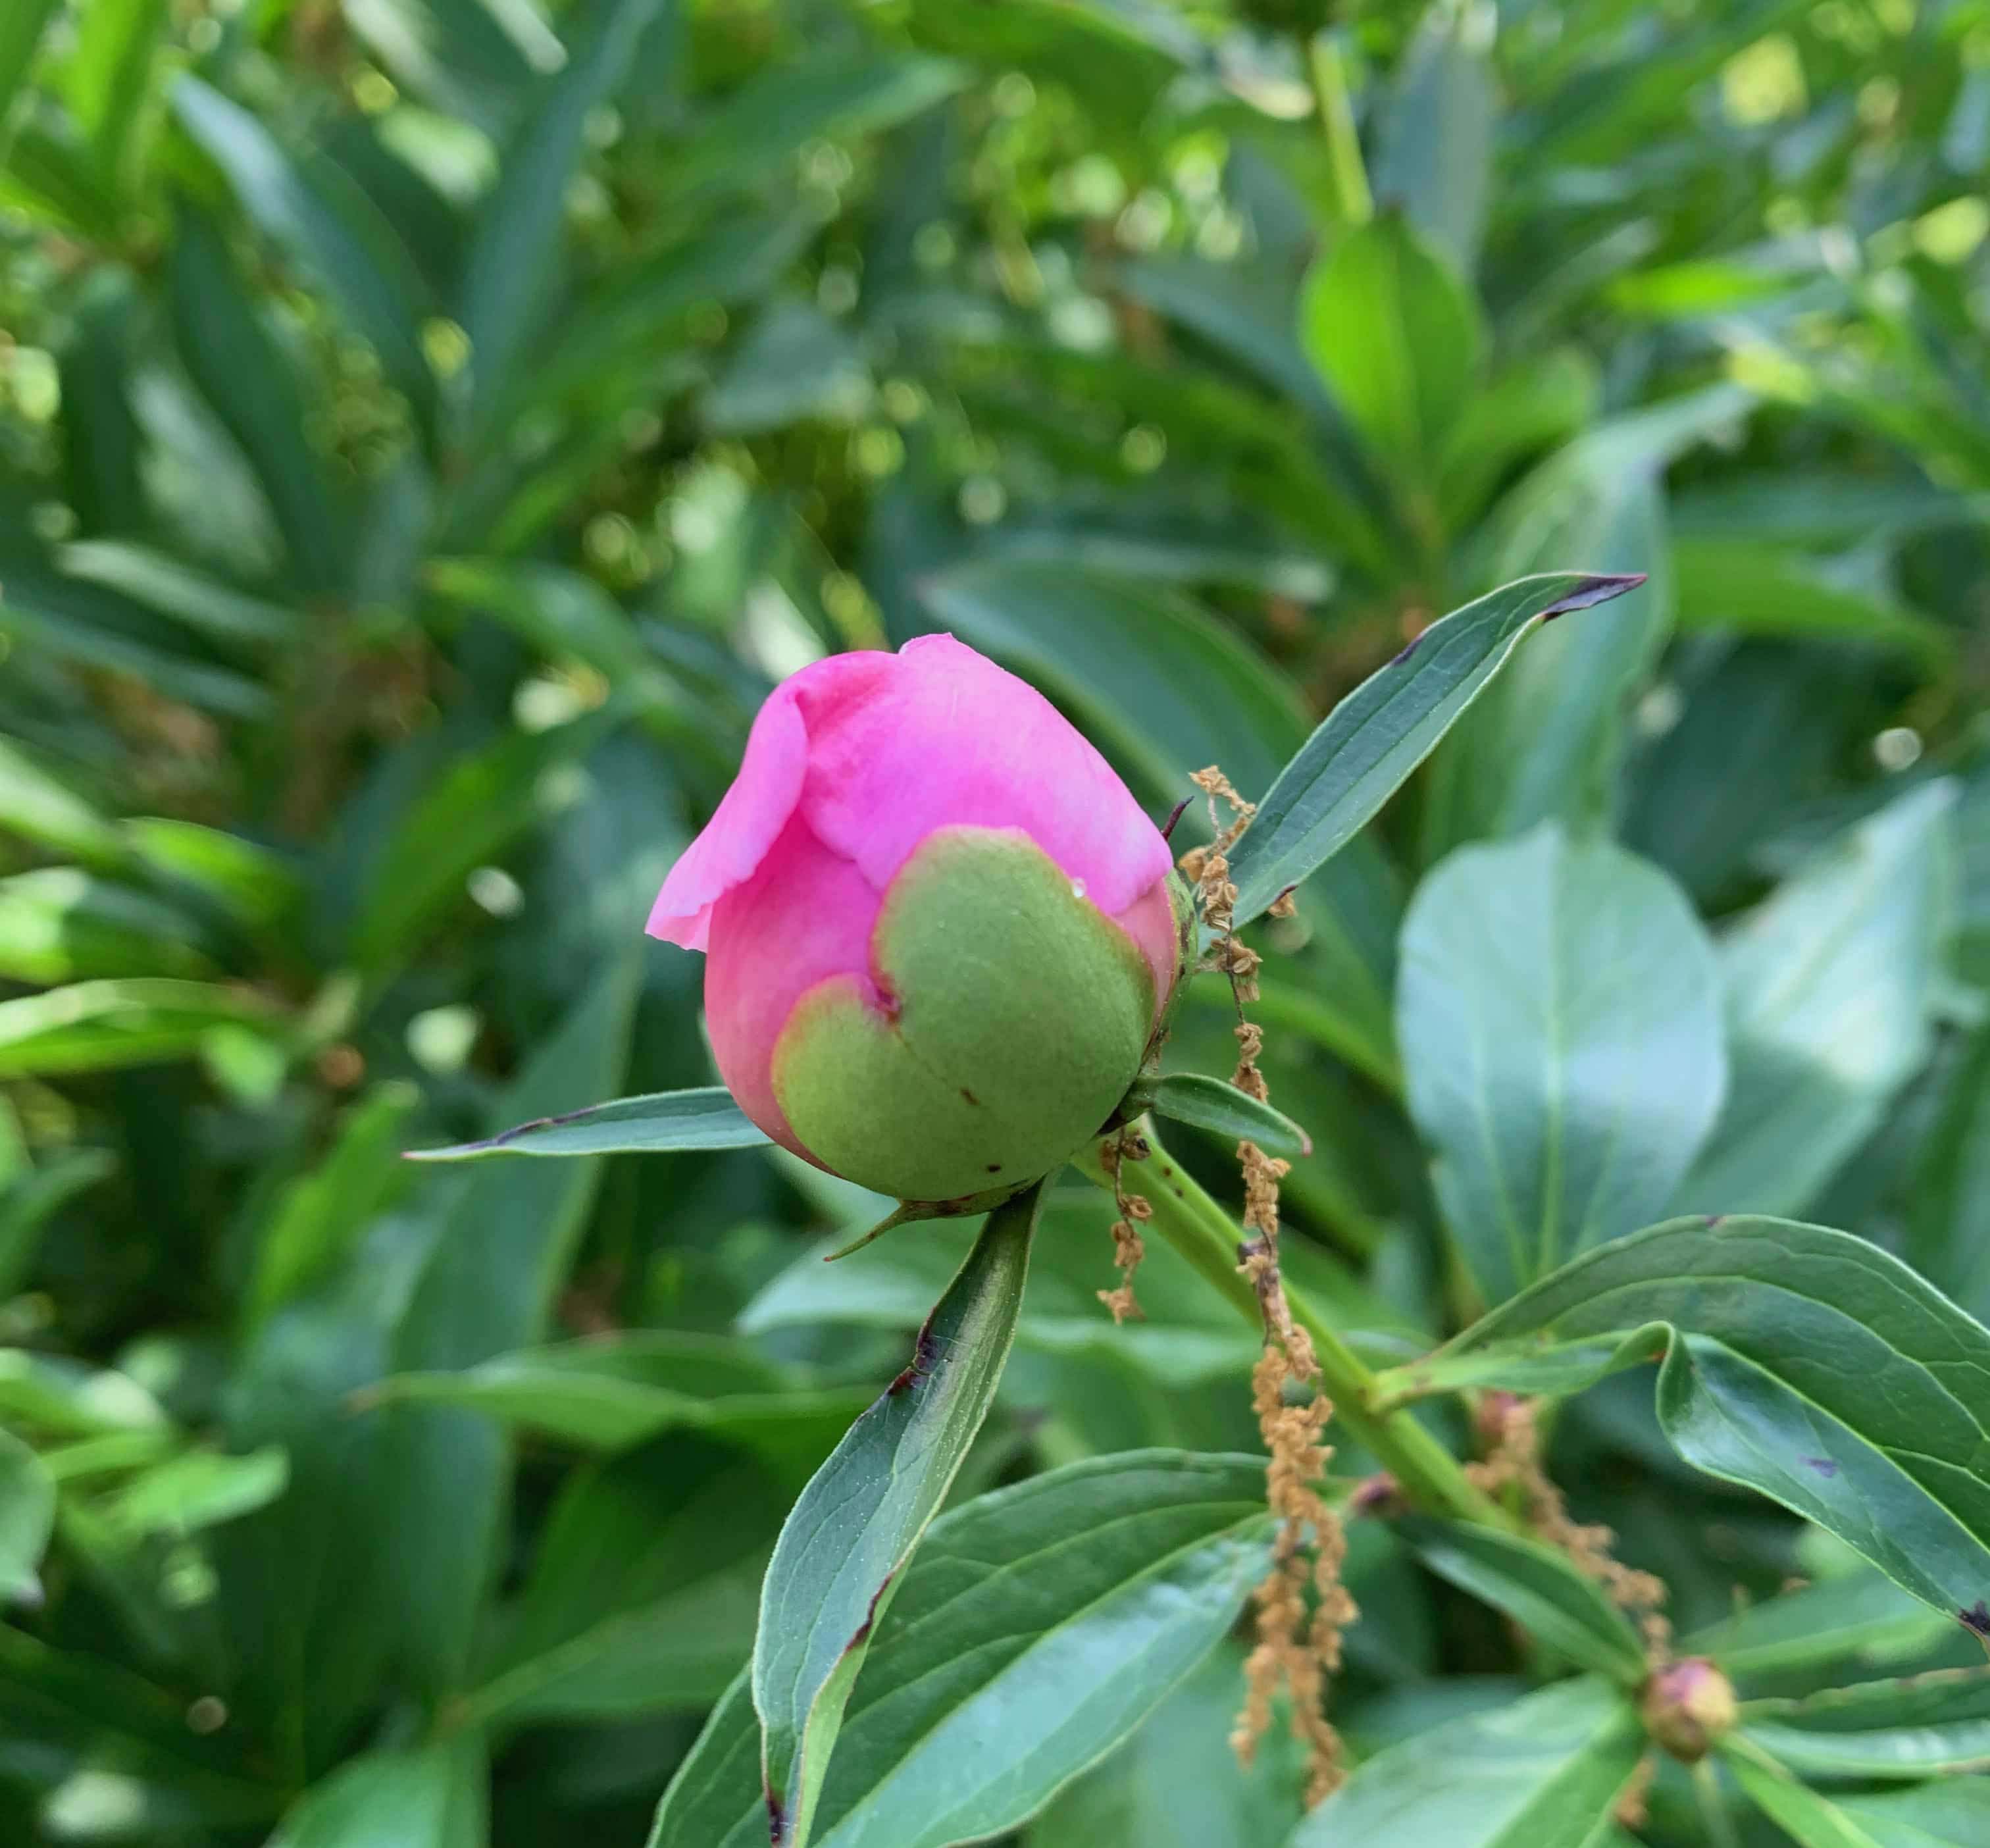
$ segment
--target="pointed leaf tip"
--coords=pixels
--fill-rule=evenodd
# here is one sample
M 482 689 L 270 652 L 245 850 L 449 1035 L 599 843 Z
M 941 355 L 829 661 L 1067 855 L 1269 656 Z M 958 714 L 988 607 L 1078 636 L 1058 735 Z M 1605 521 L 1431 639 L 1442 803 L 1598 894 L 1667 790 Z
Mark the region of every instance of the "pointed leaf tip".
M 669 1153 L 761 1147 L 770 1139 L 748 1119 L 728 1092 L 717 1086 L 621 1099 L 525 1123 L 475 1142 L 409 1151 L 407 1158 L 423 1162 L 461 1161 L 495 1156 L 576 1157 L 628 1153 Z
M 1367 823 L 1429 754 L 1530 633 L 1558 615 L 1606 602 L 1646 581 L 1642 576 L 1551 572 L 1518 579 L 1432 623 L 1391 662 L 1357 686 L 1329 714 L 1263 794 L 1253 824 L 1231 856 L 1231 878 L 1239 890 L 1234 916 L 1240 927 L 1262 913 L 1282 891 L 1306 879 Z
M 1618 597 L 1647 583 L 1648 573 L 1598 574 L 1583 578 L 1567 594 L 1558 600 L 1543 613 L 1543 620 L 1550 620 L 1560 614 L 1590 608 Z

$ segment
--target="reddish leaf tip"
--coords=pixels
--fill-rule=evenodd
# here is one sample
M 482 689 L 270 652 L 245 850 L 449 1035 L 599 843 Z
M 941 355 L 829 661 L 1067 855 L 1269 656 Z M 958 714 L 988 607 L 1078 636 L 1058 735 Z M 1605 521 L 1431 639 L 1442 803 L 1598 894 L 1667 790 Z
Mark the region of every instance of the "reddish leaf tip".
M 1581 578 L 1574 589 L 1543 611 L 1540 619 L 1544 623 L 1564 613 L 1591 608 L 1617 597 L 1648 582 L 1648 574 L 1643 572 L 1627 574 L 1591 574 Z

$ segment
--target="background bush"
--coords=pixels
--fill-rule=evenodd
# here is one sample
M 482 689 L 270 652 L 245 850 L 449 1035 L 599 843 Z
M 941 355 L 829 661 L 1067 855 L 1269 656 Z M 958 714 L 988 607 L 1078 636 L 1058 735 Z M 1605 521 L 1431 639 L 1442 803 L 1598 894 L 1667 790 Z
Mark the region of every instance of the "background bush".
M 948 627 L 1043 685 L 1162 812 L 1207 762 L 1259 791 L 1327 705 L 1442 611 L 1532 569 L 1649 572 L 1637 597 L 1543 632 L 1383 820 L 1309 885 L 1264 981 L 1274 1094 L 1319 1144 L 1287 1184 L 1294 1266 L 1384 1354 L 1418 1352 L 1509 1289 L 1446 1236 L 1425 1155 L 1445 1146 L 1443 996 L 1411 977 L 1499 953 L 1469 922 L 1567 842 L 1610 836 L 1675 882 L 1726 941 L 1727 1100 L 1689 1184 L 1726 1208 L 1822 1218 L 1900 1251 L 1968 1310 L 1990 1314 L 1990 12 L 1979 4 L 1374 5 L 1310 46 L 1324 6 L 956 0 L 11 0 L 0 40 L 0 1830 L 11 1840 L 360 1846 L 640 1841 L 659 1792 L 750 1648 L 760 1572 L 794 1493 L 883 1381 L 963 1246 L 915 1228 L 828 1272 L 813 1260 L 873 1214 L 855 1191 L 762 1153 L 415 1170 L 398 1152 L 613 1095 L 708 1082 L 693 960 L 640 934 L 657 882 L 723 788 L 771 681 L 819 654 Z M 1012 1372 L 955 1499 L 1058 1463 L 1152 1445 L 1249 1450 L 1249 1343 L 1156 1259 L 1146 1327 L 1116 1335 L 1091 1299 L 1112 1278 L 1105 1213 L 1054 1201 Z M 1669 1581 L 1682 1630 L 1842 1562 L 1791 1517 L 1685 1471 L 1657 1437 L 1646 1382 L 1615 1380 L 1567 1408 L 1554 1456 L 1577 1506 Z M 1278 1840 L 1299 1813 L 1289 1763 L 1238 1773 L 1224 1744 L 1236 1662 L 1228 1647 L 1017 1839 L 1034 1848 Z M 1533 1660 L 1509 1631 L 1370 1527 L 1350 1568 L 1363 1612 L 1336 1711 L 1360 1750 L 1511 1694 Z M 606 1385 L 505 1363 L 425 1404 L 419 1382 L 569 1336 L 644 1330 Z M 1665 1108 L 1693 1085 L 1657 1010 L 1605 1035 Z M 1968 1661 L 1968 1639 L 1893 1605 L 1883 1659 Z M 1183 1062 L 1224 1068 L 1221 992 L 1184 1014 Z M 1649 1839 L 1701 1839 L 1662 1785 Z M 1633 948 L 1615 989 L 1662 983 Z

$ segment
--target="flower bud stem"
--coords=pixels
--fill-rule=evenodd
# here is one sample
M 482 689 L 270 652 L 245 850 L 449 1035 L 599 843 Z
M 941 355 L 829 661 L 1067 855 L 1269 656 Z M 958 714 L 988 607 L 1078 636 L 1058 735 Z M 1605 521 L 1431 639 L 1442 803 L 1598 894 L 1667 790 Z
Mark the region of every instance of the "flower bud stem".
M 1378 1414 L 1368 1409 L 1376 1377 L 1334 1331 L 1303 1293 L 1288 1280 L 1285 1293 L 1293 1319 L 1311 1337 L 1323 1389 L 1334 1400 L 1339 1422 L 1390 1472 L 1408 1499 L 1421 1510 L 1515 1530 L 1515 1517 L 1469 1479 L 1461 1463 L 1406 1411 Z M 1238 1269 L 1241 1234 L 1229 1215 L 1163 1148 L 1147 1118 L 1139 1126 L 1153 1150 L 1141 1180 L 1153 1214 L 1146 1229 L 1160 1236 L 1222 1294 L 1254 1327 L 1262 1327 L 1262 1305 L 1250 1280 Z M 1109 1191 L 1114 1184 L 1095 1143 L 1074 1160 L 1082 1173 Z

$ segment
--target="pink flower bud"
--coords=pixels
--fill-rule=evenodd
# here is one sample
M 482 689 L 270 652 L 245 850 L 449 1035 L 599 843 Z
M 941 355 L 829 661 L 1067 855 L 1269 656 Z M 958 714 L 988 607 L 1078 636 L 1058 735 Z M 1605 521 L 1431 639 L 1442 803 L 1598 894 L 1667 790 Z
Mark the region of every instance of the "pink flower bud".
M 1187 904 L 1165 841 L 1101 756 L 1034 689 L 949 636 L 926 636 L 893 654 L 848 653 L 813 664 L 779 686 L 756 718 L 738 780 L 666 880 L 648 923 L 651 934 L 707 953 L 705 1012 L 721 1076 L 747 1114 L 779 1143 L 827 1170 L 908 1201 L 944 1201 L 1006 1191 L 1051 1171 L 1100 1129 L 1131 1085 L 1173 992 L 1188 944 Z
M 1672 1755 L 1689 1763 L 1697 1761 L 1734 1725 L 1739 1713 L 1732 1683 L 1710 1659 L 1693 1656 L 1672 1662 L 1657 1669 L 1644 1685 L 1640 1702 L 1642 1713 L 1649 1734 Z

